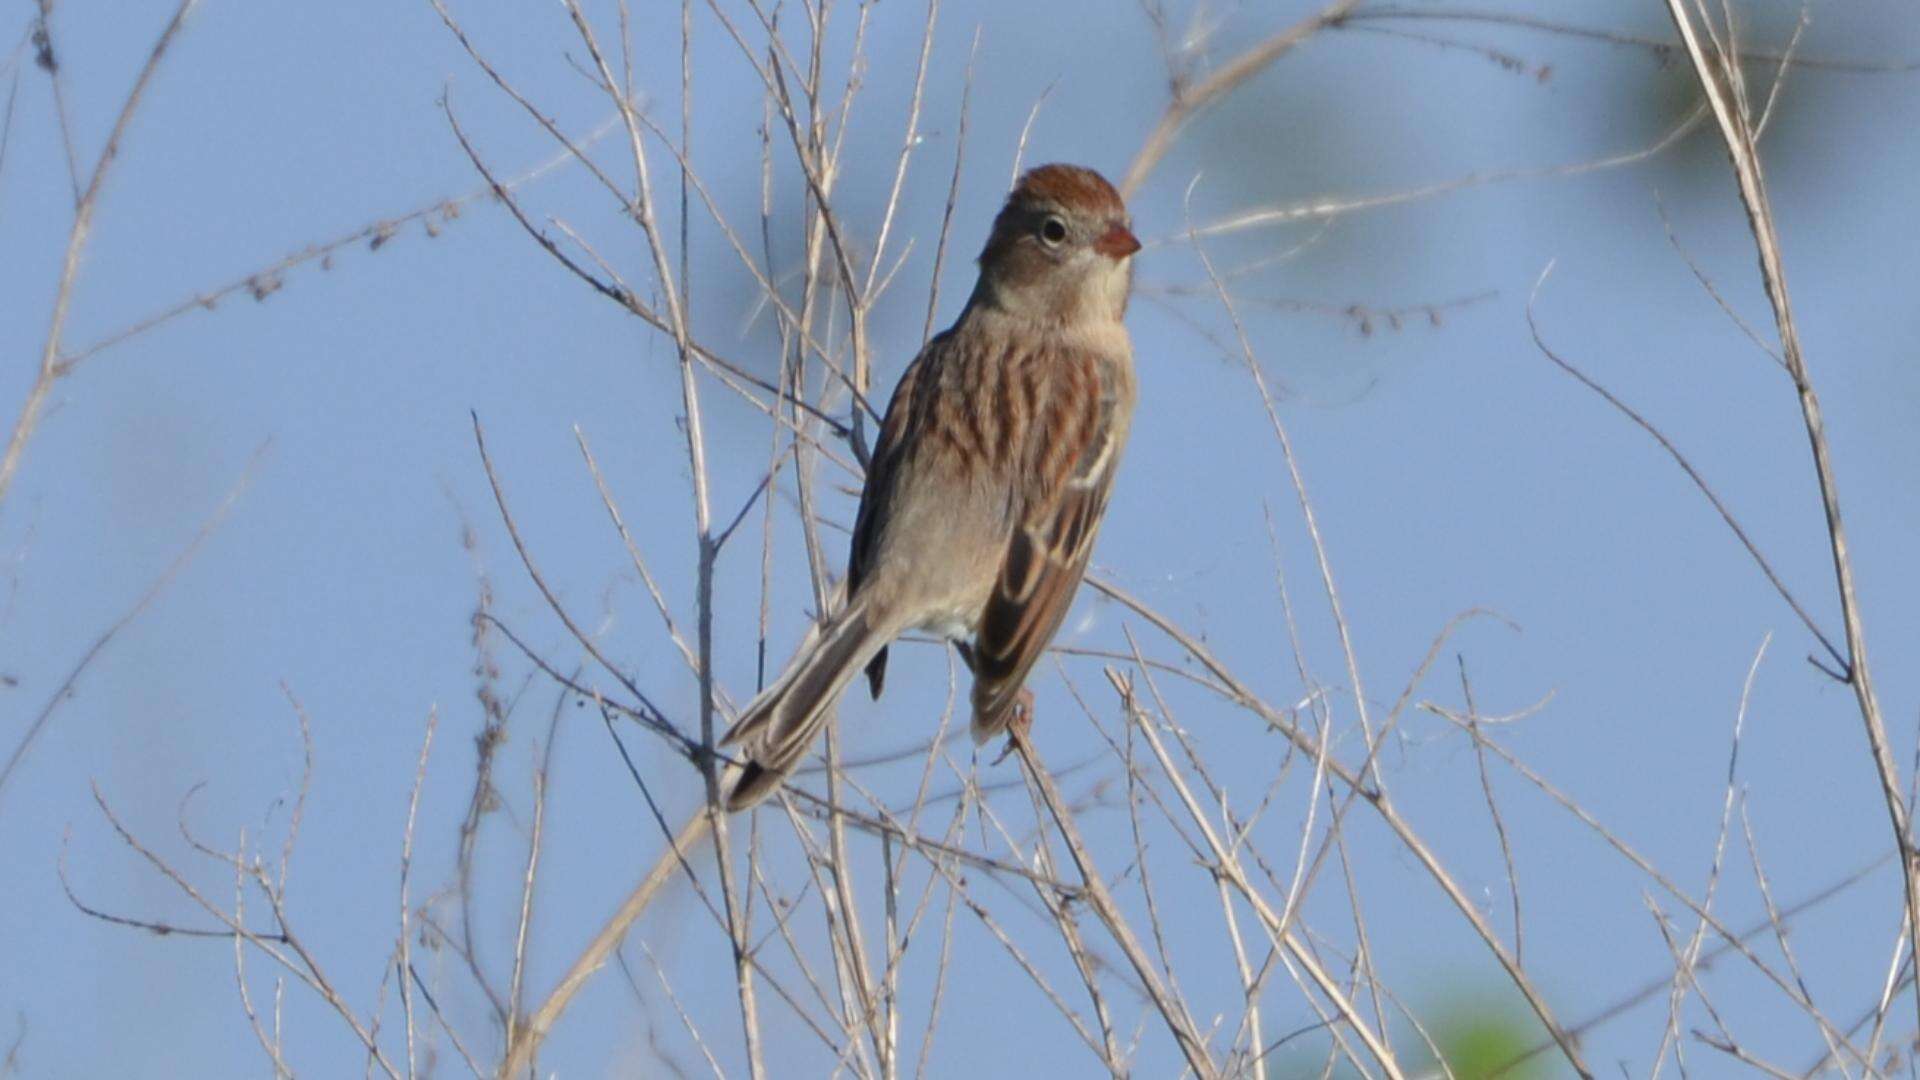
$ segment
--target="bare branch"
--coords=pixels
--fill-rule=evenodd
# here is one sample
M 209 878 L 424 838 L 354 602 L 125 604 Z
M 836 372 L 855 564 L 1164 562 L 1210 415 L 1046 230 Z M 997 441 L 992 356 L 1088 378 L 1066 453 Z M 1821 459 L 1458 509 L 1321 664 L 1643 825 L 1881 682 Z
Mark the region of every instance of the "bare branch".
M 1086 886 L 1086 897 L 1122 950 L 1167 1025 L 1189 1066 L 1199 1078 L 1217 1076 L 1217 1069 L 1206 1050 L 1204 1038 L 1193 1028 L 1185 1010 L 1167 994 L 1150 959 L 1141 947 L 1102 878 L 1066 804 L 1029 740 L 1015 736 L 1014 746 L 1030 780 L 1036 786 Z
M 1527 308 L 1528 323 L 1537 349 L 1553 363 L 1603 399 L 1648 434 L 1669 454 L 1706 498 L 1748 552 L 1775 590 L 1837 664 L 1846 666 L 1846 658 L 1829 639 L 1790 591 L 1745 529 L 1691 462 L 1663 432 L 1640 413 L 1545 343 L 1534 315 L 1534 303 L 1555 265 L 1550 261 L 1535 283 Z
M 1901 852 L 1909 940 L 1920 944 L 1920 859 L 1915 858 L 1911 828 L 1867 658 L 1865 638 L 1847 538 L 1842 524 L 1837 484 L 1820 405 L 1806 366 L 1786 283 L 1783 259 L 1757 149 L 1757 133 L 1747 107 L 1744 79 L 1732 46 L 1711 50 L 1701 42 L 1701 28 L 1682 0 L 1668 0 L 1668 10 L 1682 39 L 1727 148 L 1759 256 L 1763 284 L 1774 313 L 1782 354 L 1796 391 L 1818 481 L 1846 639 L 1846 671 L 1867 736 L 1869 750 L 1886 805 L 1895 847 Z M 1920 992 L 1915 992 L 1915 1008 L 1920 1013 Z

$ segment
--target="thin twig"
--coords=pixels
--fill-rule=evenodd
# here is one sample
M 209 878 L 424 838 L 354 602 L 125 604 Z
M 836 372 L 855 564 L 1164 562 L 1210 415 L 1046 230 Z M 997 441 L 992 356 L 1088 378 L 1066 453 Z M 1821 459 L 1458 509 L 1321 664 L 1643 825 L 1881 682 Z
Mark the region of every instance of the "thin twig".
M 515 1043 L 508 1047 L 498 1077 L 505 1080 L 525 1075 L 540 1044 L 588 980 L 616 950 L 634 921 L 638 919 L 696 844 L 706 835 L 712 821 L 704 806 L 695 811 L 640 882 L 581 953 L 546 998 L 519 1029 Z
M 228 513 L 250 486 L 274 441 L 270 438 L 261 443 L 250 456 L 239 478 L 189 542 L 126 611 L 103 631 L 84 652 L 29 725 L 0 769 L 0 792 L 4 792 L 7 783 L 60 706 L 72 697 L 82 675 L 124 629 L 139 617 L 192 561 L 206 541 L 224 521 Z
M 1534 308 L 1540 292 L 1556 264 L 1550 260 L 1536 281 L 1528 301 L 1527 314 L 1529 329 L 1536 347 L 1545 357 L 1601 398 L 1653 438 L 1674 460 L 1721 517 L 1755 562 L 1774 589 L 1838 665 L 1846 666 L 1846 658 L 1830 640 L 1792 593 L 1739 521 L 1685 454 L 1652 422 L 1546 343 L 1534 315 Z
M 976 26 L 964 75 L 952 169 L 940 227 L 937 236 L 929 285 L 927 306 L 922 335 L 922 347 L 931 338 L 936 317 L 940 284 L 954 211 L 956 206 L 969 129 L 974 68 L 982 31 Z
M 429 710 L 408 806 L 401 856 L 399 880 L 399 901 L 400 911 L 398 945 L 400 973 L 399 978 L 405 1024 L 405 1039 L 407 1050 L 407 1072 L 410 1079 L 416 1075 L 417 1054 L 415 1045 L 416 1033 L 412 985 L 405 973 L 411 970 L 411 916 L 409 890 L 413 854 L 414 828 L 438 715 L 437 708 Z
M 1462 691 L 1468 719 L 1468 730 L 1474 742 L 1476 761 L 1483 793 L 1496 834 L 1506 871 L 1513 919 L 1513 947 L 1515 962 L 1523 966 L 1523 925 L 1519 884 L 1511 843 L 1506 826 L 1497 804 L 1483 746 L 1480 741 L 1481 718 L 1473 698 L 1464 656 L 1457 656 Z

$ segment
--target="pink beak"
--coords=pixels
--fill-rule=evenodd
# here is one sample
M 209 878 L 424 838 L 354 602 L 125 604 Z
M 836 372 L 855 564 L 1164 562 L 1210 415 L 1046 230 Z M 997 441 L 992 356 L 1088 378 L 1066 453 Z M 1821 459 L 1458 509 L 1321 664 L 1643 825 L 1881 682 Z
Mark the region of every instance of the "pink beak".
M 1102 235 L 1095 240 L 1092 246 L 1094 250 L 1116 260 L 1124 259 L 1139 251 L 1143 245 L 1126 226 L 1116 222 Z

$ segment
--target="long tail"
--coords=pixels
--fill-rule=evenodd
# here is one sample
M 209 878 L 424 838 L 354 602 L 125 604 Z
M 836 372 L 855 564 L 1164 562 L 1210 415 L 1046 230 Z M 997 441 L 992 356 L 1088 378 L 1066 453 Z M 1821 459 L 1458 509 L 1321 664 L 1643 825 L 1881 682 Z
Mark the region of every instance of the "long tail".
M 844 689 L 878 651 L 887 645 L 892 635 L 873 624 L 863 600 L 857 600 L 837 614 L 816 634 L 810 634 L 784 674 L 749 705 L 722 740 L 722 745 L 741 745 L 747 762 L 726 795 L 726 807 L 729 812 L 750 808 L 779 787 L 812 746 Z

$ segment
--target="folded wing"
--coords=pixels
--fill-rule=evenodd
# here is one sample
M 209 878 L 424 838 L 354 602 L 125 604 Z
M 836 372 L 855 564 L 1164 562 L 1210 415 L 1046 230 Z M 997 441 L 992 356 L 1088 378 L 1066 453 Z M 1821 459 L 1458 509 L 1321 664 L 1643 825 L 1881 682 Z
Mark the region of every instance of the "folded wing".
M 1064 620 L 1086 568 L 1107 502 L 1131 419 L 1132 386 L 1124 365 L 1082 355 L 1060 358 L 1042 409 L 1043 421 L 1028 430 L 1023 464 L 1030 481 L 996 583 L 978 628 L 974 649 L 973 736 L 982 743 L 1005 730 L 1026 678 Z

